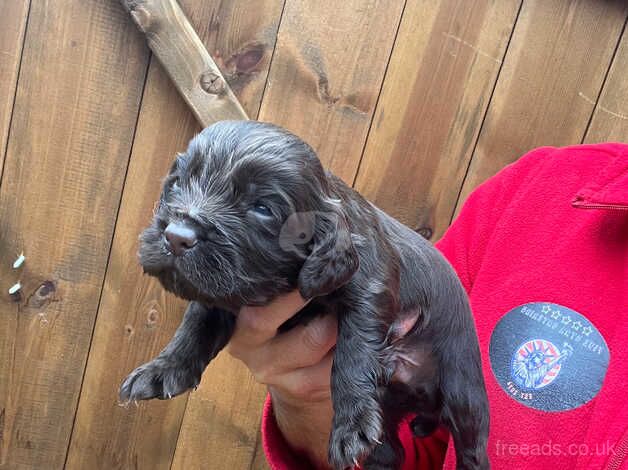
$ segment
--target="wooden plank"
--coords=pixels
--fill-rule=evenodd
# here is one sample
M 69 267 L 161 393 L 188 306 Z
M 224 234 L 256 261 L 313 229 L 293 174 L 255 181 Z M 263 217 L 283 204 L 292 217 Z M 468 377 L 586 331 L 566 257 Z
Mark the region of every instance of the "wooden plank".
M 628 32 L 625 30 L 609 72 L 607 79 L 594 111 L 593 117 L 584 140 L 587 143 L 610 141 L 628 142 L 628 81 L 625 77 L 628 77 Z
M 4 160 L 11 115 L 12 114 L 15 94 L 28 11 L 30 0 L 0 0 L 0 9 L 3 13 L 0 17 L 0 174 L 1 174 Z
M 520 4 L 519 0 L 495 2 L 487 0 L 466 1 L 452 0 L 409 0 L 406 7 L 355 185 L 360 192 L 383 209 L 426 237 L 438 238 L 448 226 L 472 151 L 502 60 Z
M 186 405 L 186 396 L 169 401 L 153 401 L 126 408 L 117 407 L 117 391 L 122 380 L 133 368 L 155 356 L 170 339 L 181 318 L 185 303 L 174 300 L 155 282 L 142 274 L 136 258 L 138 233 L 148 224 L 163 178 L 177 152 L 184 150 L 189 139 L 199 129 L 192 114 L 157 61 L 152 61 L 149 72 L 109 264 L 69 455 L 67 468 L 143 468 L 152 470 L 170 467 Z M 246 9 L 248 1 L 203 2 L 189 0 L 182 3 L 182 7 L 210 50 L 216 53 L 217 61 L 238 96 L 242 96 L 245 109 L 252 117 L 257 115 L 272 53 L 283 2 L 279 0 L 265 0 L 258 10 Z M 210 454 L 206 452 L 206 441 L 193 448 L 187 433 L 219 439 L 223 446 L 221 453 L 227 455 L 240 436 L 227 426 L 220 428 L 212 413 L 225 419 L 229 411 L 222 408 L 205 409 L 191 399 L 186 423 L 181 432 L 187 450 L 200 466 Z M 237 363 L 237 373 L 218 376 L 211 370 L 204 375 L 223 384 L 225 396 L 254 394 L 260 401 L 259 389 L 248 388 L 238 381 L 244 367 Z M 191 397 L 216 399 L 216 393 L 202 385 Z M 248 411 L 253 417 L 261 414 L 261 403 L 251 403 Z M 255 425 L 244 432 L 255 436 Z M 248 462 L 235 468 L 247 468 Z
M 559 146 L 580 143 L 594 106 L 593 98 L 599 93 L 625 20 L 628 4 L 621 0 L 598 2 L 593 1 L 527 0 L 523 5 L 491 103 L 466 177 L 457 208 L 459 210 L 467 196 L 477 185 L 526 152 L 538 146 L 549 145 Z
M 255 382 L 247 368 L 226 353 L 222 353 L 216 360 L 211 363 L 204 375 L 198 391 L 191 394 L 172 466 L 172 470 L 203 470 L 211 468 L 240 469 L 249 469 L 255 460 L 263 401 L 266 392 L 266 388 Z
M 263 447 L 262 435 L 261 434 L 261 430 L 262 429 L 258 430 L 257 443 L 254 458 L 249 470 L 269 470 L 270 468 L 268 461 L 267 461 Z
M 226 83 L 222 74 L 178 4 L 177 0 L 120 0 L 138 26 L 146 35 L 149 46 L 163 65 L 175 85 L 199 121 L 203 126 L 222 119 L 245 119 L 246 115 L 238 100 Z
M 0 469 L 57 469 L 63 466 L 71 431 L 113 232 L 113 228 L 128 160 L 148 58 L 148 50 L 139 42 L 135 28 L 124 21 L 126 14 L 118 4 L 96 0 L 68 0 L 51 7 L 45 2 L 32 2 L 0 196 L 0 278 L 3 282 L 0 302 Z M 8 296 L 6 288 L 19 279 L 23 282 L 21 301 L 17 302 Z M 22 251 L 28 256 L 20 271 L 11 269 L 14 257 Z
M 303 0 L 289 0 L 286 4 L 259 119 L 284 126 L 303 138 L 315 148 L 324 164 L 338 176 L 351 184 L 356 172 L 398 26 L 404 2 L 400 0 L 347 0 L 340 2 L 329 0 L 314 2 Z

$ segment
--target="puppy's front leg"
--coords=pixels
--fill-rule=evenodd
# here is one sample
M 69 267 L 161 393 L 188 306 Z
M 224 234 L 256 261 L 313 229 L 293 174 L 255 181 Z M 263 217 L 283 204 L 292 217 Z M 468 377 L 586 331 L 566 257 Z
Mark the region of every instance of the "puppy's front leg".
M 171 340 L 156 358 L 134 370 L 121 385 L 119 395 L 121 401 L 171 398 L 197 386 L 200 382 L 201 376 L 207 365 L 228 342 L 234 330 L 235 318 L 233 314 L 216 308 L 209 308 L 197 302 L 190 302 L 187 308 L 182 321 Z
M 380 348 L 383 342 L 381 326 L 377 324 L 376 314 L 372 312 L 357 311 L 340 313 L 338 335 L 331 377 L 331 389 L 334 413 L 329 450 L 329 462 L 336 470 L 354 466 L 376 445 L 380 444 L 383 430 L 383 421 L 382 410 L 377 395 L 377 388 L 383 372 L 380 360 Z

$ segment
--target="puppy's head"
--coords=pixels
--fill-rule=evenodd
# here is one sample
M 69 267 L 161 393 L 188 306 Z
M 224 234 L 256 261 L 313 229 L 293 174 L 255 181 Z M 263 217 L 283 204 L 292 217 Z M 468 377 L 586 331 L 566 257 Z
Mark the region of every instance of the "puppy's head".
M 140 262 L 147 273 L 158 277 L 165 288 L 186 299 L 214 303 L 233 310 L 243 305 L 259 305 L 267 302 L 277 295 L 298 287 L 304 297 L 309 298 L 326 294 L 345 284 L 358 268 L 358 259 L 340 203 L 331 197 L 328 179 L 314 151 L 304 142 L 284 129 L 268 124 L 250 121 L 223 121 L 208 127 L 191 141 L 186 152 L 178 156 L 164 182 L 163 190 L 152 222 L 140 238 Z

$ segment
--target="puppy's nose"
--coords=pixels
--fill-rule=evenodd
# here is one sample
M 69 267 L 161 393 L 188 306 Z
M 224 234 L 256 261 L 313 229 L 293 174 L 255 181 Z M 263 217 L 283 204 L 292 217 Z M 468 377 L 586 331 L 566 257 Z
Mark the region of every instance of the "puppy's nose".
M 164 234 L 175 256 L 180 256 L 187 250 L 193 247 L 198 241 L 196 233 L 193 229 L 180 223 L 170 223 L 165 229 Z

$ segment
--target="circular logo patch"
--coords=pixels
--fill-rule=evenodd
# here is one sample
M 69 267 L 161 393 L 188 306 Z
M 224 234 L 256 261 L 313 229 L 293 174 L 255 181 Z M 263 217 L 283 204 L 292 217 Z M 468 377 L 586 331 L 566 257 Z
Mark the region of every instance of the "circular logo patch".
M 517 307 L 505 314 L 497 324 L 491 336 L 489 351 L 492 370 L 499 384 L 510 397 L 529 407 L 546 411 L 559 411 L 568 410 L 581 406 L 595 397 L 601 388 L 608 366 L 610 355 L 606 342 L 595 326 L 578 312 L 557 304 L 541 302 L 534 302 Z

